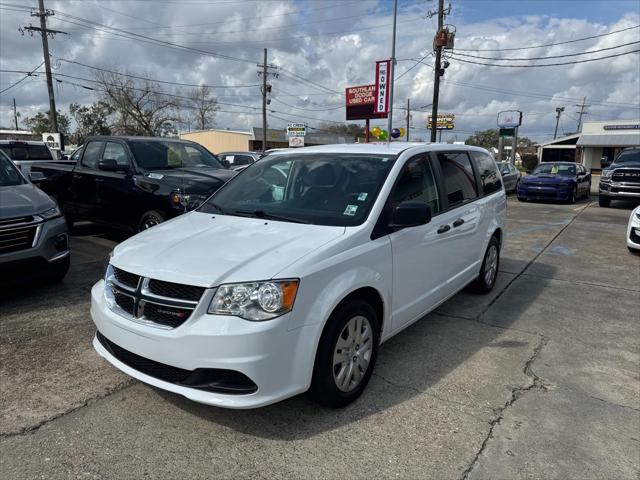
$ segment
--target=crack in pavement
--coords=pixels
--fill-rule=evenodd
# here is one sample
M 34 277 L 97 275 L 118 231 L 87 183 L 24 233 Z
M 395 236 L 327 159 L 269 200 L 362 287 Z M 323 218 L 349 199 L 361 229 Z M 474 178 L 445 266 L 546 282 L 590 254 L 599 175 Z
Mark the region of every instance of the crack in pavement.
M 588 286 L 611 289 L 619 290 L 628 292 L 633 293 L 639 293 L 640 289 L 635 289 L 618 286 L 588 282 L 583 281 L 579 280 L 569 280 L 530 273 L 523 273 L 524 276 L 527 276 L 551 280 L 568 283 L 573 283 Z
M 139 383 L 136 379 L 131 378 L 120 383 L 113 388 L 107 391 L 86 400 L 86 401 L 67 410 L 56 414 L 41 421 L 34 425 L 26 427 L 14 432 L 0 432 L 0 440 L 2 440 L 30 433 L 33 433 L 49 423 L 83 408 L 93 404 L 99 400 Z
M 586 395 L 590 398 L 600 401 L 609 405 L 617 407 L 622 408 L 630 409 L 637 412 L 640 412 L 640 408 L 633 407 L 628 405 L 619 404 L 614 402 L 594 396 L 590 395 Z

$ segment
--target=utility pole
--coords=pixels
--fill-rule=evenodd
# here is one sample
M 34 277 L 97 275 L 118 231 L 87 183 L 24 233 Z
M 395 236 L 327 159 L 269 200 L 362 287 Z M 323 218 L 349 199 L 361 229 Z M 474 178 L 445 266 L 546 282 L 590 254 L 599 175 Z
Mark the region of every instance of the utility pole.
M 586 104 L 586 95 L 583 99 L 583 100 L 582 104 L 578 104 L 574 106 L 580 107 L 580 111 L 575 113 L 578 113 L 579 115 L 577 127 L 577 133 L 581 133 L 582 121 L 583 115 L 588 115 L 589 113 L 590 112 L 585 112 L 585 108 L 589 107 L 591 105 Z
M 262 70 L 258 71 L 258 75 L 262 77 L 262 84 L 261 88 L 262 98 L 262 150 L 267 151 L 267 106 L 272 101 L 268 97 L 273 87 L 267 83 L 267 76 L 272 75 L 276 78 L 278 77 L 278 73 L 270 72 L 270 69 L 275 70 L 278 68 L 274 65 L 269 65 L 267 62 L 267 48 L 264 48 L 263 64 L 258 64 L 257 66 L 262 68 Z
M 558 107 L 554 110 L 556 110 L 556 124 L 554 134 L 554 141 L 557 137 L 557 135 L 560 117 L 562 113 L 565 109 L 565 107 Z
M 44 0 L 38 0 L 39 10 L 31 12 L 31 17 L 40 17 L 40 28 L 31 25 L 18 29 L 22 33 L 28 31 L 32 36 L 34 31 L 39 31 L 41 35 L 42 41 L 45 69 L 49 100 L 50 107 L 49 110 L 49 118 L 53 133 L 59 133 L 52 79 L 50 62 L 50 58 L 48 42 L 48 35 L 52 37 L 56 34 L 68 34 L 62 31 L 49 29 L 47 27 L 46 18 L 54 14 L 53 10 L 45 10 L 44 5 Z
M 388 130 L 387 143 L 391 143 L 391 133 L 393 126 L 393 106 L 394 86 L 395 64 L 396 63 L 395 56 L 396 32 L 397 6 L 397 0 L 394 0 L 393 20 L 392 43 L 392 47 L 390 67 L 391 71 L 388 77 L 389 79 L 389 101 L 388 124 Z
M 406 120 L 406 141 L 409 142 L 410 121 L 410 99 L 407 99 L 407 103 Z
M 14 116 L 15 130 L 18 130 L 18 127 L 17 112 L 15 98 L 13 98 L 13 110 Z
M 444 0 L 439 0 L 438 13 L 438 29 L 436 35 L 435 47 L 436 49 L 436 57 L 434 73 L 434 85 L 431 120 L 431 142 L 436 142 L 437 122 L 440 78 L 444 73 L 441 62 L 443 45 L 442 42 L 442 36 L 444 24 L 444 16 L 450 13 L 450 4 L 445 13 Z M 435 12 L 429 12 L 429 16 L 435 15 Z M 445 67 L 449 65 L 445 62 Z

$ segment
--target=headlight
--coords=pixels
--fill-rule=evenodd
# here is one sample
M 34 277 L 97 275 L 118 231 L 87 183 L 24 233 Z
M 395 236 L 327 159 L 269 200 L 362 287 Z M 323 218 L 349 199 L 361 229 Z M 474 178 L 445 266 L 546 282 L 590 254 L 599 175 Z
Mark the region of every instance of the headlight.
M 640 220 L 640 211 L 637 211 L 635 214 L 636 219 L 639 220 Z
M 113 256 L 113 251 L 111 251 L 108 255 L 105 261 L 104 268 L 104 277 L 105 283 L 111 274 L 112 266 L 111 268 L 110 262 Z
M 286 279 L 288 280 L 280 280 L 221 285 L 217 290 L 208 308 L 208 313 L 213 314 L 236 316 L 247 320 L 256 321 L 268 320 L 284 314 L 292 310 L 297 292 L 299 280 Z
M 610 179 L 612 175 L 613 171 L 609 170 L 602 170 L 601 174 L 601 178 L 604 179 Z
M 58 206 L 49 209 L 39 214 L 39 216 L 43 218 L 44 220 L 48 220 L 62 216 L 62 214 Z
M 170 194 L 170 198 L 172 205 L 186 207 L 189 202 L 190 198 L 189 195 L 184 194 L 180 192 L 173 192 Z

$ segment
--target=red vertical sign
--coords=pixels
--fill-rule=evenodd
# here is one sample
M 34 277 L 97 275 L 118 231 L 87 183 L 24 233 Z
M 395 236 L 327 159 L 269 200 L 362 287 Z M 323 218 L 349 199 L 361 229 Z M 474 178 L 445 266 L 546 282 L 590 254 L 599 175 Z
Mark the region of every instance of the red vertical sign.
M 389 75 L 391 74 L 390 67 L 390 60 L 376 61 L 376 93 L 375 114 L 387 114 L 389 109 Z

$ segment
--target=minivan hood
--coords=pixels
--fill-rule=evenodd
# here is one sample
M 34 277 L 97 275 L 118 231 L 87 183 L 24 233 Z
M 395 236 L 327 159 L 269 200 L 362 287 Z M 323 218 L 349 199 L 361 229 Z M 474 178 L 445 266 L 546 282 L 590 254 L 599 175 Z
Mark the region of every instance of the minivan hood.
M 115 266 L 129 272 L 170 282 L 207 287 L 212 287 L 224 283 L 242 282 L 270 279 L 292 263 L 344 234 L 346 228 L 271 221 L 263 219 L 208 214 L 199 212 L 191 212 L 140 233 L 115 247 L 111 263 Z
M 153 170 L 146 173 L 145 177 L 150 179 L 161 180 L 172 187 L 183 191 L 197 193 L 212 193 L 238 173 L 234 171 L 225 169 L 218 169 L 210 167 L 192 167 L 190 168 L 179 168 L 160 170 Z
M 26 184 L 11 186 L 4 186 L 0 187 L 0 219 L 10 218 L 31 215 L 43 212 L 54 207 L 55 203 L 49 196 L 33 184 L 28 183 Z

